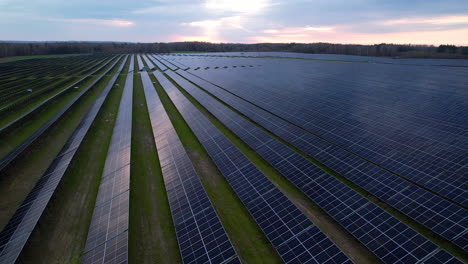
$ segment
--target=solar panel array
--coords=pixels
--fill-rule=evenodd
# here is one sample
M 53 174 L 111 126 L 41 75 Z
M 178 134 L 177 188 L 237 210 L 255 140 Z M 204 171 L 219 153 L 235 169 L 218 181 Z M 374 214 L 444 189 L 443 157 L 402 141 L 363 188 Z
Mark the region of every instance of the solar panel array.
M 349 259 L 280 191 L 271 183 L 265 175 L 261 172 L 195 107 L 160 72 L 155 72 L 156 77 L 206 150 L 252 216 L 275 248 L 286 263 L 351 263 Z
M 309 133 L 225 91 L 193 75 L 179 71 L 180 74 L 206 89 L 211 93 L 281 138 L 333 169 L 371 193 L 447 239 L 462 247 L 467 247 L 467 222 L 465 218 L 468 213 L 465 209 L 451 203 L 379 167 L 365 161 L 356 156 L 351 155 L 344 150 Z
M 195 100 L 206 110 L 333 219 L 369 251 L 355 254 L 373 254 L 385 263 L 463 263 L 453 255 L 468 257 L 468 199 L 467 176 L 468 152 L 466 104 L 468 98 L 466 61 L 442 60 L 398 60 L 356 56 L 286 53 L 245 53 L 239 52 L 184 55 L 146 54 L 130 55 L 130 63 L 82 257 L 82 263 L 128 263 L 128 245 L 132 111 L 135 56 L 140 70 L 146 67 L 162 70 L 153 73 L 175 106 L 262 232 L 285 263 L 353 263 L 350 259 L 281 190 L 210 121 L 190 100 Z M 241 263 L 241 256 L 237 254 L 192 163 L 179 138 L 147 72 L 143 71 L 141 76 L 150 119 L 180 253 L 184 263 Z M 0 132 L 44 106 L 51 100 L 98 71 L 107 68 L 28 138 L 0 160 L 0 171 L 12 161 L 39 137 L 124 58 L 121 65 L 73 133 L 0 234 L 0 264 L 16 262 L 73 158 L 127 61 L 129 56 L 115 56 L 99 65 L 80 68 L 86 76 L 0 129 Z M 14 79 L 3 83 L 16 92 Z
M 468 66 L 468 60 L 456 59 L 427 59 L 429 58 L 420 59 L 410 58 L 412 59 L 401 58 L 397 59 L 380 57 L 348 55 L 332 54 L 310 54 L 291 52 L 212 52 L 208 53 L 180 54 L 174 56 L 181 56 L 212 57 L 218 57 L 220 56 L 232 58 L 239 57 L 271 57 L 294 58 L 331 61 L 348 62 L 380 63 L 403 65 L 413 65 L 436 66 Z
M 110 80 L 91 108 L 62 148 L 58 154 L 36 184 L 0 234 L 0 263 L 3 264 L 15 262 L 34 229 L 62 178 L 71 161 L 88 131 L 116 80 L 123 68 L 127 59 L 126 57 L 115 74 Z
M 323 171 L 289 148 L 273 138 L 190 83 L 175 73 L 171 72 L 167 74 L 196 99 L 208 110 L 242 139 L 274 167 L 337 220 L 341 224 L 386 263 L 410 263 L 423 259 L 437 249 L 437 246 L 378 207 L 370 203 L 351 189 Z M 394 236 L 403 236 L 411 240 L 419 240 L 419 245 L 415 247 L 416 244 L 393 243 Z M 367 234 L 373 233 L 372 238 Z M 399 226 L 396 228 L 389 228 L 392 226 Z
M 160 69 L 158 70 L 164 71 L 168 69 L 168 68 L 154 57 L 154 55 L 150 55 L 148 56 L 151 61 Z
M 320 69 L 320 73 L 315 73 L 309 68 L 296 71 L 288 71 L 288 78 L 267 78 L 264 71 L 255 72 L 242 70 L 230 75 L 227 71 L 212 72 L 206 71 L 198 73 L 236 94 L 246 98 L 297 125 L 336 144 L 350 152 L 420 185 L 455 203 L 468 207 L 468 190 L 463 187 L 466 180 L 466 166 L 468 159 L 466 148 L 466 118 L 464 118 L 462 98 L 468 98 L 468 94 L 457 76 L 453 76 L 453 86 L 441 91 L 447 80 L 434 78 L 431 83 L 423 83 L 426 87 L 406 79 L 397 82 L 391 81 L 381 82 L 389 72 L 399 76 L 408 76 L 399 69 L 376 72 L 362 66 L 358 67 L 360 78 L 353 77 L 353 70 L 339 77 L 334 74 L 340 66 L 326 66 L 332 63 L 321 63 L 325 66 Z M 427 74 L 439 74 L 439 72 L 424 72 L 418 67 L 413 73 L 427 79 Z M 353 97 L 361 98 L 367 103 L 354 103 Z M 377 76 L 363 77 L 369 70 Z M 257 78 L 255 82 L 249 82 L 249 78 Z M 397 101 L 397 108 L 392 105 L 393 101 Z M 428 101 L 424 106 L 414 107 Z M 400 95 L 409 95 L 403 100 Z M 298 81 L 287 82 L 290 78 Z M 358 108 L 353 112 L 348 109 Z M 384 65 L 379 67 L 395 67 Z
M 64 106 L 53 116 L 49 119 L 38 129 L 32 134 L 17 146 L 4 157 L 0 158 L 0 171 L 6 167 L 20 154 L 38 138 L 50 127 L 73 105 L 85 94 L 99 81 L 118 63 L 119 59 L 116 59 L 105 71 L 70 101 Z M 39 109 L 39 107 L 34 107 L 32 110 L 23 115 L 15 121 L 20 119 Z
M 82 258 L 82 263 L 90 264 L 101 263 L 128 263 L 128 233 L 130 170 L 130 161 L 132 117 L 133 81 L 134 55 L 130 60 L 130 64 L 119 108 L 112 135 L 96 200 L 93 214 Z
M 66 88 L 38 104 L 34 107 L 25 113 L 16 118 L 7 124 L 3 126 L 0 128 L 0 132 L 4 132 L 7 128 L 12 127 L 15 123 L 29 115 L 34 112 L 41 107 L 45 105 L 53 99 L 60 95 L 64 93 L 68 90 L 74 87 L 80 83 L 108 65 L 115 59 L 115 55 L 113 58 L 109 59 L 104 63 L 95 69 L 90 73 L 69 85 Z M 3 107 L 0 111 L 4 110 L 4 108 Z M 9 107 L 10 106 L 6 106 L 5 108 Z
M 162 170 L 167 193 L 182 258 L 184 263 L 224 263 L 233 261 L 237 258 L 236 253 L 204 189 L 192 164 L 179 139 L 147 73 L 142 71 L 141 75 L 154 137 Z

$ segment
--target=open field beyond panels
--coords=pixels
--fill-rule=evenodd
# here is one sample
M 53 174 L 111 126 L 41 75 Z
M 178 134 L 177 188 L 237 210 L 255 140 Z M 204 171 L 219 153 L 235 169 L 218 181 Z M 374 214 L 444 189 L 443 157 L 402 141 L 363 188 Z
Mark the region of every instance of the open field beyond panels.
M 468 114 L 468 60 L 393 59 L 351 56 L 269 52 L 265 53 L 239 53 L 138 54 L 53 56 L 10 60 L 0 63 L 0 241 L 0 263 L 398 263 L 468 263 Z

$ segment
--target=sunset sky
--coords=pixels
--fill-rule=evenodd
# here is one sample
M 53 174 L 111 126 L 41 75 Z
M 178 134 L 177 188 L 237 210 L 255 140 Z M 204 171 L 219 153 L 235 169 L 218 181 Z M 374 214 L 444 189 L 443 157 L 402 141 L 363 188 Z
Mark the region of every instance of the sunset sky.
M 28 1 L 0 0 L 0 40 L 64 40 L 149 42 L 196 41 L 248 43 L 269 42 L 320 42 L 372 44 L 376 43 L 447 44 L 468 45 L 468 2 L 464 0 L 418 0 L 406 1 L 400 0 L 386 1 L 370 0 L 328 1 L 314 0 L 305 1 L 295 0 L 240 0 L 232 1 L 220 0 L 157 0 L 153 1 L 105 0 L 34 0 Z

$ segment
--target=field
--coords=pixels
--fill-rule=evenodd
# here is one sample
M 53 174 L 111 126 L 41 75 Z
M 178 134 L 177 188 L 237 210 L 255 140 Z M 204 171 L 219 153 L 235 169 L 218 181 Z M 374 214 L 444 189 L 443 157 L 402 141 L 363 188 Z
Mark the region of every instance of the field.
M 0 249 L 0 263 L 393 263 L 468 263 L 468 191 L 466 187 L 468 154 L 468 60 L 396 59 L 354 56 L 271 52 L 201 53 L 182 52 L 171 54 L 94 54 L 16 58 L 0 61 Z

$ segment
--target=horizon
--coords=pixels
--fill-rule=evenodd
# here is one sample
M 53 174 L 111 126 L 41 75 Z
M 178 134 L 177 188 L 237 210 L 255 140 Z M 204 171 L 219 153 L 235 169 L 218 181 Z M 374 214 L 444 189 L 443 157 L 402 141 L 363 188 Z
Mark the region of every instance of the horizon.
M 114 41 L 110 40 L 106 41 L 92 40 L 25 40 L 0 40 L 0 43 L 59 43 L 75 42 L 80 43 L 80 42 L 87 43 L 115 43 L 138 44 L 143 44 L 164 43 L 168 44 L 173 43 L 194 43 L 196 42 L 214 44 L 239 45 L 250 45 L 273 44 L 297 44 L 301 45 L 316 44 L 343 45 L 360 45 L 364 46 L 387 45 L 416 46 L 422 46 L 435 47 L 443 45 L 451 45 L 459 47 L 463 47 L 468 46 L 468 44 L 464 45 L 459 45 L 447 43 L 436 44 L 425 44 L 403 43 L 372 43 L 368 44 L 356 43 L 344 43 L 322 42 L 302 42 L 261 42 L 253 43 L 231 42 L 220 42 L 198 41 L 197 40 L 191 41 L 175 41 L 163 42 L 159 41 L 151 42 L 121 41 Z
M 216 43 L 236 43 L 240 44 L 269 43 L 314 43 L 353 44 L 370 45 L 384 43 L 392 44 L 435 45 L 448 44 L 460 46 L 468 46 L 468 5 L 463 1 L 455 0 L 443 1 L 413 1 L 409 3 L 402 1 L 385 2 L 365 0 L 357 0 L 344 3 L 337 1 L 304 1 L 244 0 L 233 2 L 225 0 L 179 1 L 162 0 L 141 2 L 137 4 L 125 0 L 111 1 L 76 1 L 38 0 L 25 4 L 21 2 L 9 0 L 0 0 L 0 33 L 4 41 L 68 42 L 67 41 L 144 43 L 198 41 Z

